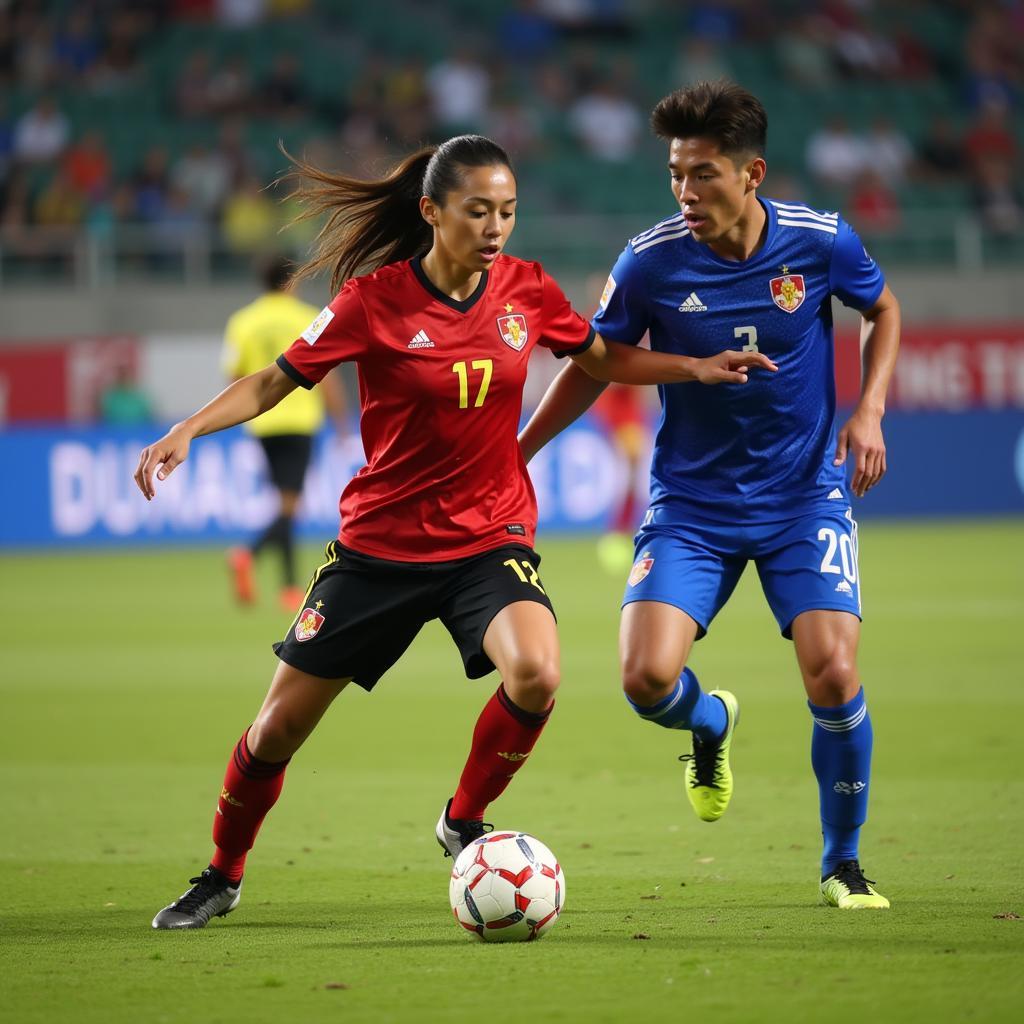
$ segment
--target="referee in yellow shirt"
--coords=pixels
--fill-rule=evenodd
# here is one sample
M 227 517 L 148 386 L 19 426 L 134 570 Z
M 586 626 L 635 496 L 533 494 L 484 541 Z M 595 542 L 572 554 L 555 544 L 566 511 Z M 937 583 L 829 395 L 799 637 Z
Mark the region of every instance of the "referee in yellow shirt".
M 253 565 L 254 557 L 267 548 L 278 548 L 282 563 L 281 605 L 288 611 L 298 611 L 305 592 L 296 583 L 293 524 L 312 450 L 313 438 L 324 423 L 326 402 L 336 423 L 341 424 L 344 406 L 340 383 L 333 373 L 323 388 L 310 389 L 296 388 L 272 409 L 247 423 L 245 429 L 260 441 L 266 456 L 270 478 L 280 497 L 277 515 L 261 534 L 247 546 L 232 548 L 227 555 L 236 597 L 243 605 L 256 601 Z M 293 270 L 285 257 L 271 257 L 262 269 L 263 295 L 231 316 L 225 329 L 224 370 L 232 381 L 269 366 L 309 325 L 321 310 L 287 293 Z

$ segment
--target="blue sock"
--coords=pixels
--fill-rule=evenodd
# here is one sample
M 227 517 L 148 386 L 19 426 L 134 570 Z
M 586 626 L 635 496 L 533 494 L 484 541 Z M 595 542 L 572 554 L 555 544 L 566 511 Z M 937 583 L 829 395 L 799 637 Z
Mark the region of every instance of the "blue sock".
M 822 861 L 822 877 L 829 875 L 840 861 L 858 858 L 859 831 L 867 816 L 867 809 L 873 734 L 862 688 L 852 700 L 838 707 L 819 707 L 807 701 L 814 720 L 811 753 L 812 765 L 819 784 L 820 808 L 824 846 Z
M 727 717 L 724 703 L 716 697 L 711 696 L 702 690 L 695 674 L 687 667 L 683 671 L 671 694 L 653 706 L 638 705 L 627 697 L 631 706 L 641 718 L 669 729 L 691 730 L 702 742 L 715 741 L 723 735 L 727 724 Z

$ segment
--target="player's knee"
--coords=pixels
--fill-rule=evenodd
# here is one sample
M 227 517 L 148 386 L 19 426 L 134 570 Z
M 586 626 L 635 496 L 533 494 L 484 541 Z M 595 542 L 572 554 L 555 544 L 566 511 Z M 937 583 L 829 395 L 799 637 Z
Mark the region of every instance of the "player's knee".
M 514 703 L 528 711 L 541 711 L 548 707 L 553 699 L 560 683 L 560 671 L 557 658 L 528 655 L 524 655 L 515 659 L 511 665 L 506 666 L 503 682 L 507 693 Z
M 653 706 L 670 693 L 676 682 L 677 676 L 649 663 L 642 661 L 627 661 L 622 668 L 622 681 L 623 691 L 630 701 L 643 707 Z
M 808 672 L 806 681 L 809 699 L 813 703 L 823 707 L 835 707 L 846 703 L 856 695 L 859 689 L 859 679 L 854 658 L 842 651 L 838 651 L 823 659 Z
M 260 760 L 274 763 L 290 758 L 301 745 L 308 732 L 308 727 L 285 709 L 278 707 L 262 710 L 249 730 L 246 743 L 251 754 Z

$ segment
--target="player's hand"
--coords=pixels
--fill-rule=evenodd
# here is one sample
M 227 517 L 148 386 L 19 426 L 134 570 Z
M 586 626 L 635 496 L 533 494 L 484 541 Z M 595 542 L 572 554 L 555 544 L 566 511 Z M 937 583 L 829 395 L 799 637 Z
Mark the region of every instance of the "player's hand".
M 714 356 L 697 360 L 696 365 L 696 379 L 703 384 L 747 383 L 749 369 L 755 367 L 762 368 L 773 372 L 777 371 L 777 366 L 761 352 L 725 350 Z
M 192 437 L 188 431 L 179 425 L 175 427 L 157 442 L 144 448 L 140 454 L 138 467 L 134 475 L 135 482 L 148 501 L 155 497 L 154 472 L 158 480 L 165 480 L 181 462 L 187 458 Z
M 841 466 L 845 461 L 850 451 L 856 460 L 850 488 L 857 497 L 861 497 L 879 482 L 886 471 L 886 450 L 881 427 L 881 415 L 868 410 L 857 408 L 839 432 L 833 466 Z

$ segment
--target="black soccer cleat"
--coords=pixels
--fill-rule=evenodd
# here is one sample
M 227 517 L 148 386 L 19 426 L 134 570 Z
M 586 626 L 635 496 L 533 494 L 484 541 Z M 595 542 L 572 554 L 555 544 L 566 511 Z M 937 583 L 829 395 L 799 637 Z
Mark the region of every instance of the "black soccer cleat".
M 192 887 L 174 902 L 160 911 L 151 922 L 154 929 L 192 929 L 205 927 L 212 917 L 222 917 L 234 910 L 240 901 L 241 880 L 233 884 L 221 872 L 209 866 L 198 876 L 190 879 Z
M 493 830 L 493 825 L 478 820 L 468 819 L 453 819 L 448 816 L 452 802 L 450 798 L 436 826 L 436 837 L 444 852 L 445 857 L 457 858 L 462 851 L 475 840 Z

